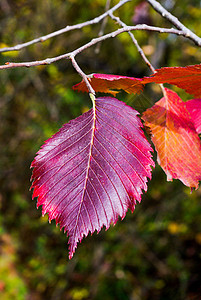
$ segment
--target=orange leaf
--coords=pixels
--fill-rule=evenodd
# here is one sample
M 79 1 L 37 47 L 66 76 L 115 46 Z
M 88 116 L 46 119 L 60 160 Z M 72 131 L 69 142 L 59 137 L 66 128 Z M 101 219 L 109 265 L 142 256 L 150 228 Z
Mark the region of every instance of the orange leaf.
M 188 93 L 193 95 L 197 97 L 201 97 L 201 64 L 197 64 L 199 65 L 191 65 L 184 67 L 167 67 L 159 69 L 156 70 L 154 74 L 150 77 L 145 77 L 143 80 L 143 84 L 152 82 L 157 83 L 167 83 L 175 85 L 183 89 Z
M 120 76 L 116 75 L 100 74 L 93 74 L 88 78 L 90 82 L 90 83 L 95 91 L 98 92 L 111 93 L 109 94 L 115 95 L 122 90 L 126 91 L 128 93 L 140 93 L 143 89 L 143 79 L 136 78 L 132 77 Z M 73 89 L 76 90 L 83 92 L 88 92 L 88 88 L 86 86 L 85 82 L 82 80 L 81 82 L 73 86 Z
M 152 135 L 152 140 L 155 146 L 158 156 L 157 160 L 167 175 L 167 180 L 171 182 L 173 178 L 181 180 L 186 186 L 198 188 L 199 180 L 201 180 L 201 143 L 198 134 L 197 134 L 189 112 L 186 108 L 186 104 L 182 101 L 176 93 L 168 89 L 165 89 L 165 96 L 152 107 L 146 110 L 143 114 L 143 119 L 145 122 L 145 126 L 150 127 Z
M 149 77 L 139 78 L 129 77 L 125 76 L 102 74 L 93 74 L 88 77 L 90 83 L 96 92 L 100 92 L 109 93 L 115 95 L 122 89 L 128 93 L 140 93 L 143 89 L 144 85 L 148 83 L 155 83 L 159 84 L 163 83 L 167 83 L 175 85 L 183 89 L 187 92 L 197 97 L 201 97 L 201 64 L 196 65 L 191 65 L 184 67 L 167 67 L 159 69 L 156 69 L 155 73 Z M 73 86 L 73 89 L 83 92 L 89 92 L 83 79 L 81 82 Z

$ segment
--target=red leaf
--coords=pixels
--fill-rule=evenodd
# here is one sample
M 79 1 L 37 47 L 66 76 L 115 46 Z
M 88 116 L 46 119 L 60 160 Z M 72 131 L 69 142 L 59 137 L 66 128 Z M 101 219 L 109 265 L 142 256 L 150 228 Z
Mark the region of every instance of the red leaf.
M 32 185 L 34 189 L 33 198 L 38 197 L 37 207 L 42 205 L 42 214 L 49 213 L 49 220 L 56 219 L 56 224 L 60 223 L 60 228 L 64 228 L 69 238 L 69 257 L 71 259 L 79 241 L 90 232 L 99 231 L 104 225 L 108 228 L 111 222 L 116 223 L 119 215 L 123 219 L 128 208 L 134 210 L 136 202 L 141 200 L 142 189 L 147 191 L 147 177 L 151 178 L 151 166 L 155 166 L 151 158 L 151 147 L 147 141 L 141 128 L 142 125 L 136 111 L 122 102 L 110 97 L 105 97 L 94 100 L 94 108 L 66 124 L 51 138 L 42 146 L 32 164 L 34 168 L 32 177 L 34 181 Z
M 186 102 L 186 106 L 191 115 L 192 120 L 194 123 L 195 128 L 198 134 L 201 134 L 201 99 L 193 99 Z
M 155 73 L 150 77 L 148 77 L 144 78 L 143 83 L 155 82 L 156 83 L 167 83 L 175 85 L 183 89 L 188 93 L 193 95 L 197 97 L 201 97 L 201 64 L 197 64 L 199 65 L 191 65 L 184 67 L 164 67 L 166 68 L 157 69 Z
M 109 94 L 115 95 L 122 90 L 126 91 L 128 93 L 140 93 L 143 89 L 143 80 L 138 78 L 122 76 L 117 75 L 97 74 L 92 74 L 89 78 L 90 83 L 95 91 L 98 92 L 111 93 Z M 86 86 L 85 82 L 82 80 L 81 82 L 73 86 L 73 89 L 76 90 L 83 92 L 88 92 L 88 88 Z
M 186 186 L 198 188 L 198 181 L 201 180 L 201 143 L 198 134 L 196 133 L 194 125 L 184 103 L 175 92 L 165 89 L 165 96 L 151 108 L 146 110 L 143 114 L 143 118 L 146 126 L 150 127 L 152 134 L 152 139 L 158 154 L 158 162 L 161 166 L 167 175 L 167 180 L 170 181 L 174 178 L 181 180 Z
M 128 93 L 140 93 L 143 89 L 144 85 L 148 83 L 156 83 L 160 84 L 163 83 L 167 83 L 175 85 L 183 89 L 187 92 L 197 97 L 201 97 L 201 64 L 197 65 L 192 65 L 185 67 L 167 67 L 156 70 L 154 74 L 149 77 L 139 78 L 130 77 L 114 75 L 98 74 L 92 74 L 89 78 L 90 83 L 96 92 L 101 92 L 110 93 L 116 95 L 120 90 L 124 90 Z M 73 86 L 73 89 L 83 92 L 89 92 L 84 81 L 81 82 Z

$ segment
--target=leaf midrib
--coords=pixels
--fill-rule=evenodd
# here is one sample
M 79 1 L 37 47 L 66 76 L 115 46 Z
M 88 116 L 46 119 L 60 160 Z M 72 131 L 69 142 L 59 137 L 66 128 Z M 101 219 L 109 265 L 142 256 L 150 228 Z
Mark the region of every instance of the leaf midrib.
M 83 191 L 82 198 L 80 204 L 79 211 L 78 209 L 77 217 L 74 230 L 73 235 L 72 235 L 74 239 L 77 231 L 78 221 L 81 213 L 81 209 L 83 204 L 86 191 L 86 188 L 89 175 L 90 163 L 91 163 L 92 151 L 94 141 L 94 137 L 96 118 L 96 108 L 95 99 L 93 102 L 93 109 L 92 107 L 93 113 L 93 121 L 91 137 L 91 143 L 89 151 L 89 156 L 87 166 L 85 181 Z

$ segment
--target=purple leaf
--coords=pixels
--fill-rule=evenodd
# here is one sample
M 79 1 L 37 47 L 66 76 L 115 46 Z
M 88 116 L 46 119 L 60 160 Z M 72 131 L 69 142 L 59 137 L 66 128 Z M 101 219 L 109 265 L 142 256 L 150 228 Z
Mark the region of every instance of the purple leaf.
M 41 205 L 43 215 L 49 213 L 49 220 L 55 219 L 69 236 L 69 257 L 71 259 L 79 241 L 90 232 L 100 231 L 103 226 L 109 228 L 110 224 L 117 222 L 119 216 L 123 219 L 128 209 L 134 210 L 136 202 L 141 200 L 142 189 L 147 191 L 147 177 L 151 178 L 151 166 L 155 166 L 150 152 L 152 150 L 143 133 L 141 121 L 137 116 L 138 112 L 115 98 L 104 97 L 94 100 L 94 107 L 82 115 L 66 124 L 51 138 L 42 146 L 32 164 L 34 168 L 32 177 L 33 181 L 32 188 L 34 188 L 33 197 L 38 197 L 37 208 Z

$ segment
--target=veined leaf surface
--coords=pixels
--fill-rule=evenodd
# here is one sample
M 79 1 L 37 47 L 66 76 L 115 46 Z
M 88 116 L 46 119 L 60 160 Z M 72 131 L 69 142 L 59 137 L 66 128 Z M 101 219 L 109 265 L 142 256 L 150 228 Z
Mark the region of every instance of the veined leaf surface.
M 140 93 L 143 89 L 144 85 L 148 83 L 156 83 L 160 84 L 163 83 L 167 83 L 175 85 L 183 89 L 187 92 L 197 97 L 201 97 L 201 64 L 197 65 L 191 65 L 184 67 L 165 67 L 160 69 L 156 69 L 154 75 L 153 73 L 150 77 L 138 78 L 124 76 L 103 74 L 92 74 L 89 78 L 90 83 L 96 92 L 102 92 L 109 93 L 114 95 L 118 93 L 121 89 L 129 93 Z M 81 82 L 73 86 L 73 89 L 83 92 L 89 92 L 83 79 Z
M 195 128 L 198 134 L 201 134 L 201 99 L 193 99 L 186 102 L 186 106 L 191 115 L 192 121 L 194 122 Z
M 151 147 L 147 141 L 141 128 L 142 124 L 135 110 L 115 98 L 105 97 L 94 100 L 94 108 L 66 124 L 51 138 L 42 146 L 32 164 L 34 168 L 32 177 L 33 181 L 32 188 L 34 188 L 33 197 L 38 197 L 37 208 L 41 205 L 43 215 L 49 213 L 49 220 L 55 219 L 66 232 L 69 237 L 69 259 L 73 256 L 78 242 L 90 232 L 99 231 L 104 225 L 107 229 L 111 223 L 116 224 L 119 215 L 123 219 L 128 208 L 134 210 L 136 202 L 141 200 L 142 190 L 147 190 L 147 177 L 151 178 L 151 167 L 154 163 L 151 157 Z
M 160 83 L 167 83 L 175 85 L 183 89 L 188 93 L 193 95 L 196 97 L 201 97 L 201 64 L 197 64 L 199 65 L 191 65 L 184 67 L 165 67 L 160 69 L 156 69 L 155 73 L 152 76 L 143 78 L 142 84 L 143 83 L 147 83 L 151 82 Z
M 107 74 L 92 74 L 89 79 L 92 86 L 96 92 L 100 92 L 109 93 L 115 96 L 118 93 L 122 90 L 123 90 L 128 93 L 135 93 L 139 94 L 143 89 L 144 85 L 143 84 L 143 80 L 139 78 L 115 75 Z M 85 83 L 83 79 L 81 82 L 73 86 L 73 89 L 76 90 L 83 92 L 88 92 L 88 88 L 87 88 Z
M 167 175 L 167 180 L 171 181 L 174 178 L 180 179 L 184 184 L 192 188 L 198 188 L 199 181 L 201 180 L 201 143 L 198 135 L 196 131 L 189 112 L 188 111 L 185 104 L 176 93 L 168 89 L 165 89 L 165 96 L 152 107 L 146 110 L 143 114 L 143 118 L 146 126 L 150 127 L 152 134 L 152 139 L 158 154 L 158 162 L 161 166 Z

